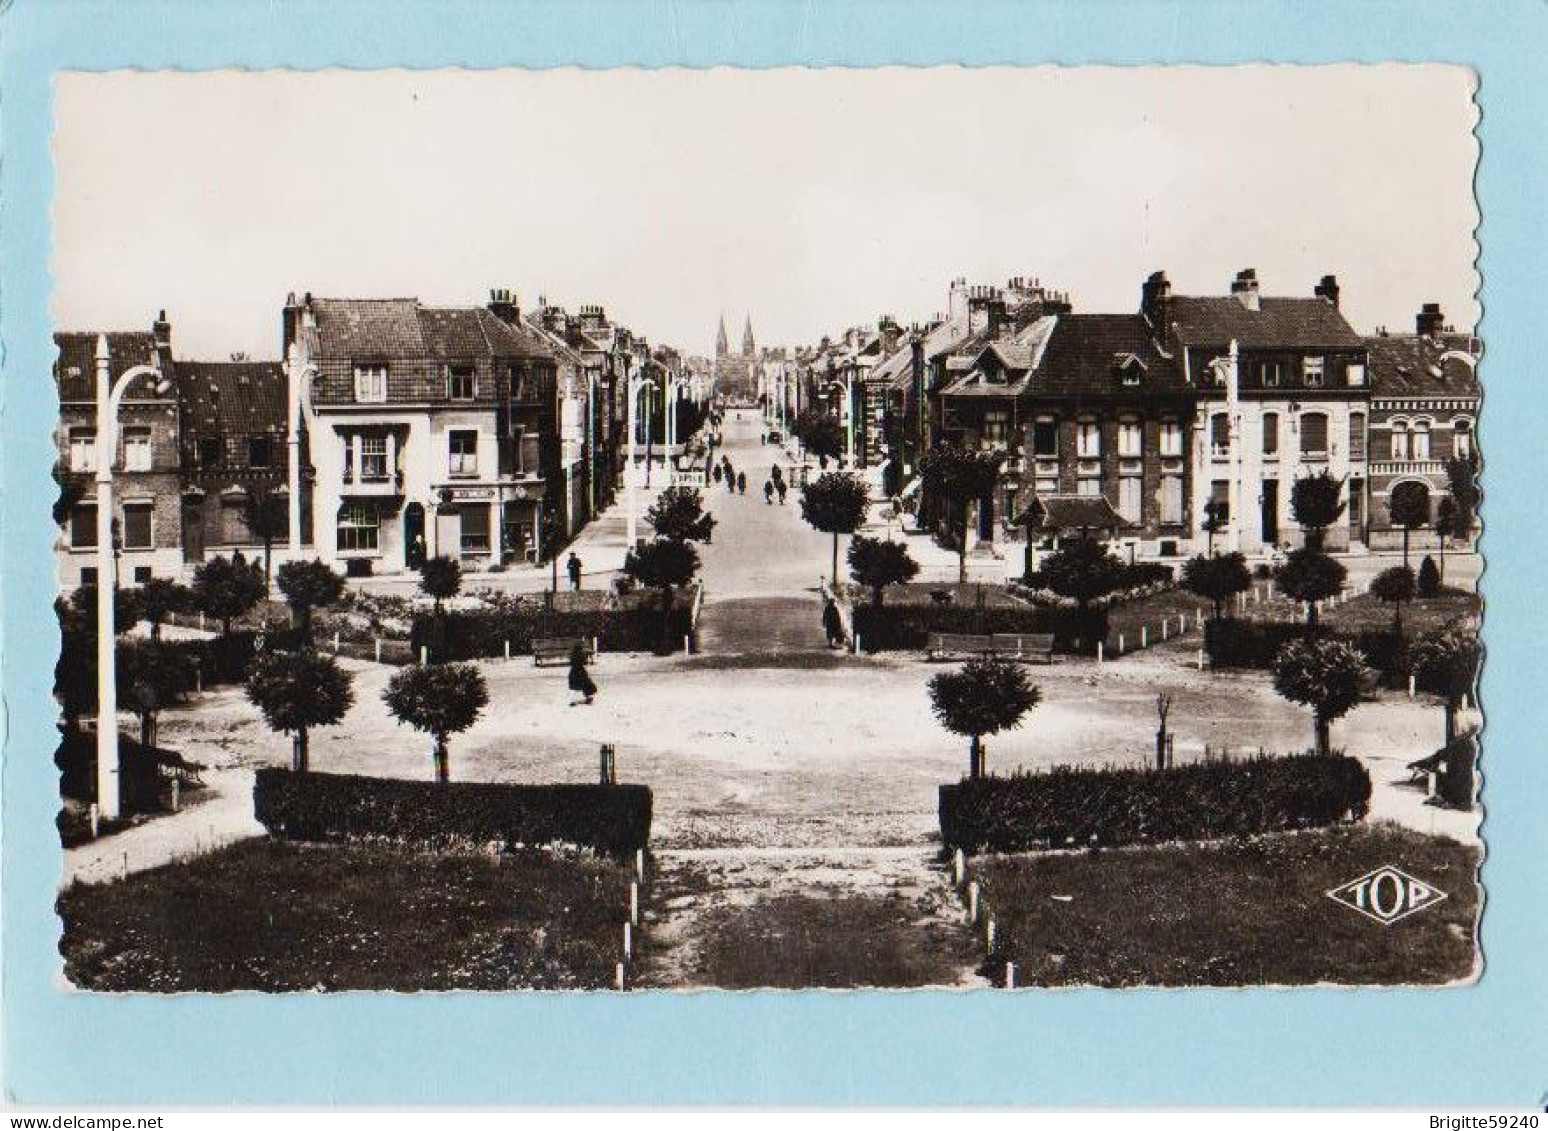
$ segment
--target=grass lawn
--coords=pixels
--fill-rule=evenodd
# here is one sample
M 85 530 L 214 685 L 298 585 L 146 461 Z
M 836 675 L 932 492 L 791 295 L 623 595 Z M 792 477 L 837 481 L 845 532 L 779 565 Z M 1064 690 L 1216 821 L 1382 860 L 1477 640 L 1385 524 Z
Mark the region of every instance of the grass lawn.
M 1421 598 L 1405 604 L 1403 608 L 1403 630 L 1406 637 L 1412 640 L 1460 616 L 1478 614 L 1482 603 L 1475 592 L 1446 588 L 1435 598 Z M 1362 594 L 1337 607 L 1324 609 L 1318 622 L 1339 632 L 1354 634 L 1369 630 L 1385 631 L 1392 629 L 1393 607 L 1369 594 Z M 1295 604 L 1276 594 L 1271 600 L 1257 605 L 1248 603 L 1246 619 L 1262 621 L 1304 622 L 1305 614 Z M 1258 581 L 1260 589 L 1267 584 L 1272 592 L 1272 582 Z
M 959 930 L 942 926 L 905 894 L 891 893 L 875 896 L 786 894 L 720 910 L 704 918 L 697 974 L 698 984 L 730 989 L 765 988 L 899 988 L 951 984 L 953 970 L 972 965 L 971 941 Z
M 981 597 L 984 608 L 1014 607 L 1023 608 L 1031 607 L 1028 601 L 1012 595 L 1008 586 L 990 583 L 949 583 L 935 584 L 914 582 L 886 587 L 884 594 L 884 604 L 903 606 L 927 606 L 936 603 L 932 594 L 942 591 L 949 593 L 951 598 L 950 604 L 965 608 L 977 608 Z M 856 604 L 871 603 L 873 596 L 871 590 L 849 581 L 845 586 L 849 596 Z
M 611 985 L 627 906 L 627 870 L 591 857 L 560 857 L 539 851 L 495 857 L 472 851 L 425 852 L 389 845 L 306 845 L 261 838 L 109 884 L 73 886 L 59 898 L 66 976 L 79 987 L 107 991 L 483 990 L 601 988 Z
M 1472 976 L 1475 960 L 1478 850 L 1444 838 L 1433 838 L 1388 825 L 1358 825 L 1202 845 L 1171 845 L 1078 854 L 1032 854 L 986 857 L 976 865 L 987 913 L 995 919 L 1002 958 L 1017 962 L 1017 984 L 1131 986 L 1447 983 Z M 1388 863 L 1446 892 L 1449 898 L 1390 925 L 1381 925 L 1326 897 L 1326 891 Z

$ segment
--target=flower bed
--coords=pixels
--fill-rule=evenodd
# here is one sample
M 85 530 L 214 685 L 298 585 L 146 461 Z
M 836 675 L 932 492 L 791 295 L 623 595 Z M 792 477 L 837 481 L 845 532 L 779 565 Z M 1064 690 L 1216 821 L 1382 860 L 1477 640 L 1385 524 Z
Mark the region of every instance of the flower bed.
M 940 787 L 939 815 L 944 844 L 971 852 L 1007 852 L 1221 837 L 1320 826 L 1365 815 L 1372 789 L 1368 773 L 1358 760 L 1344 755 L 1305 755 L 1189 763 L 1167 769 L 1057 769 L 1044 773 L 974 779 Z

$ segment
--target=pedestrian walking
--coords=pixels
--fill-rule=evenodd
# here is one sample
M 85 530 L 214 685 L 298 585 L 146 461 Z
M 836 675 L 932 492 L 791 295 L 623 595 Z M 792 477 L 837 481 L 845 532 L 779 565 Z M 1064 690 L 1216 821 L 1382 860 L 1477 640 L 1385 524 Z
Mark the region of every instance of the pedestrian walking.
M 841 646 L 843 642 L 843 630 L 842 621 L 836 601 L 829 595 L 824 601 L 822 620 L 828 646 L 831 648 Z
M 721 483 L 723 474 L 721 464 L 716 464 L 713 468 L 713 479 L 716 484 Z
M 598 690 L 597 686 L 587 670 L 584 646 L 577 644 L 571 651 L 568 678 L 568 685 L 572 695 L 581 698 L 572 698 L 570 702 L 571 707 L 578 704 L 591 705 Z
M 783 506 L 786 502 L 787 484 L 783 479 L 775 480 L 775 487 L 778 497 L 779 504 Z
M 738 493 L 745 496 L 747 485 L 747 481 L 745 472 L 738 472 L 736 481 Z
M 772 505 L 775 489 L 772 481 L 766 480 L 763 489 L 764 497 L 765 495 L 766 505 Z
M 567 569 L 572 591 L 579 591 L 582 587 L 582 575 L 583 569 L 581 560 L 573 550 L 569 555 L 567 562 Z

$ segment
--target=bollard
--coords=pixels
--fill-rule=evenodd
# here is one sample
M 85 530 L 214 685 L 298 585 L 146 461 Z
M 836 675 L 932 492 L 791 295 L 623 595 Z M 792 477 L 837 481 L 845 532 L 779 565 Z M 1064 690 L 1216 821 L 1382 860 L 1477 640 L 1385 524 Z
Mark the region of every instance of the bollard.
M 340 652 L 340 632 L 336 630 L 333 637 L 333 649 L 335 656 Z
M 1431 798 L 1435 797 L 1438 791 L 1438 774 L 1432 771 L 1427 774 L 1427 796 Z
M 970 924 L 978 922 L 979 900 L 979 885 L 977 881 L 971 881 L 968 886 L 969 905 L 968 910 L 968 919 Z
M 1196 610 L 1196 627 L 1202 630 L 1204 621 L 1202 608 Z
M 100 809 L 97 803 L 92 803 L 90 807 L 89 815 L 92 839 L 96 839 L 99 834 L 100 820 L 101 818 Z
M 626 980 L 625 965 L 622 961 L 616 964 L 615 973 L 615 983 L 617 990 L 622 991 L 626 989 Z
M 1005 988 L 1012 990 L 1016 988 L 1016 967 L 1014 962 L 1007 962 L 1005 970 Z
M 1096 646 L 1096 660 L 1098 664 L 1102 664 L 1104 657 L 1104 642 L 1099 640 Z
M 1163 618 L 1161 626 L 1161 638 L 1163 642 L 1168 639 L 1169 631 L 1169 618 Z
M 685 654 L 691 654 L 692 652 L 690 640 L 690 636 L 685 634 L 683 638 L 684 650 Z
M 637 881 L 632 881 L 630 887 L 630 919 L 631 923 L 638 925 L 640 921 L 640 910 L 639 885 Z
M 428 647 L 423 645 L 422 644 L 420 651 L 420 666 L 428 666 Z
M 638 877 L 642 882 L 645 878 L 645 855 L 643 849 L 637 849 L 636 854 L 636 868 Z
M 1148 626 L 1141 625 L 1141 648 L 1142 650 L 1148 647 Z
M 854 642 L 854 654 L 858 655 L 862 653 L 861 638 L 857 632 Z
M 986 947 L 988 954 L 993 955 L 996 949 L 996 924 L 994 919 L 990 918 L 987 922 L 986 931 Z
M 1461 710 L 1466 711 L 1471 710 L 1471 698 L 1469 694 L 1465 693 L 1461 697 L 1460 702 Z
M 509 638 L 503 641 L 504 649 L 504 658 L 508 661 L 511 657 L 511 644 Z
M 623 955 L 626 962 L 631 958 L 633 942 L 632 935 L 632 926 L 629 922 L 625 922 L 623 926 Z
M 1408 678 L 1407 696 L 1409 700 L 1414 700 L 1416 692 L 1416 677 L 1411 673 Z
M 374 641 L 374 647 L 375 661 L 380 664 L 381 661 L 382 647 L 382 641 L 380 637 L 376 637 Z
M 1120 633 L 1118 637 L 1117 652 L 1118 655 L 1122 655 L 1125 649 L 1124 634 Z
M 600 652 L 599 642 L 599 636 L 594 636 L 592 642 L 592 652 L 594 658 Z
M 171 783 L 171 803 L 173 812 L 178 812 L 180 808 L 180 778 L 173 777 Z
M 954 859 L 954 885 L 960 888 L 966 878 L 965 861 L 965 856 L 962 849 L 958 848 L 955 852 Z
M 204 631 L 206 627 L 206 620 L 204 611 L 200 611 L 198 624 L 201 631 Z
M 1200 671 L 1204 670 L 1205 662 L 1205 649 L 1201 647 L 1198 649 L 1197 658 L 1197 669 Z

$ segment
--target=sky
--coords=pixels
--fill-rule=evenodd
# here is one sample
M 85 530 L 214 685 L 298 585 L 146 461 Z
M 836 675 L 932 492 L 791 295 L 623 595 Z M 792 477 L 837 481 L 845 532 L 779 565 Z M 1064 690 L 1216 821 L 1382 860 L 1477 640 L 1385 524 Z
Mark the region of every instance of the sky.
M 525 309 L 542 296 L 573 309 L 591 302 L 654 342 L 708 354 L 722 313 L 735 347 L 749 313 L 760 345 L 801 345 L 890 313 L 905 324 L 945 309 L 950 279 L 999 284 L 1020 274 L 1069 293 L 1076 311 L 1135 311 L 1145 275 L 1164 268 L 1178 294 L 1224 294 L 1237 269 L 1256 267 L 1265 294 L 1308 295 L 1322 274 L 1338 275 L 1345 313 L 1358 331 L 1411 330 L 1420 303 L 1436 300 L 1458 328 L 1476 323 L 1474 76 L 1464 67 L 1351 65 L 1326 67 L 671 70 L 66 73 L 55 79 L 54 317 L 60 329 L 144 329 L 165 308 L 182 358 L 276 357 L 285 295 L 412 296 L 444 306 L 484 303 L 492 286 L 515 288 Z

